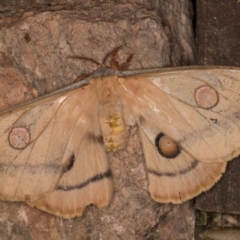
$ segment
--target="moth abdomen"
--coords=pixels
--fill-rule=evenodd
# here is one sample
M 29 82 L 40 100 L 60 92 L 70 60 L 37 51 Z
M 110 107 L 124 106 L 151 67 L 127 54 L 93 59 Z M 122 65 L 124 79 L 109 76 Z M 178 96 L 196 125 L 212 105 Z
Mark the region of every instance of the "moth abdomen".
M 121 149 L 124 148 L 127 142 L 128 136 L 128 129 L 125 124 L 123 117 L 122 112 L 116 111 L 117 112 L 107 114 L 107 115 L 104 114 L 101 119 L 100 123 L 103 136 L 104 144 L 106 151 L 116 151 Z

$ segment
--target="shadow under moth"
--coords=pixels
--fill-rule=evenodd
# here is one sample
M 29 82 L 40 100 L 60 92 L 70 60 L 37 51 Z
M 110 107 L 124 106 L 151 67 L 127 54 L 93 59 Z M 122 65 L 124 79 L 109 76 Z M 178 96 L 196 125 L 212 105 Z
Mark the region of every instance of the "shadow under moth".
M 240 87 L 240 69 L 224 67 L 182 67 L 175 68 L 152 70 L 126 71 L 119 71 L 111 69 L 100 69 L 88 77 L 64 89 L 60 90 L 28 103 L 0 113 L 0 144 L 1 148 L 0 161 L 0 199 L 10 201 L 22 201 L 49 213 L 66 218 L 70 218 L 81 215 L 87 205 L 93 204 L 99 207 L 105 206 L 110 202 L 113 192 L 113 183 L 106 152 L 119 150 L 127 145 L 130 126 L 138 125 L 146 164 L 150 195 L 155 201 L 163 203 L 181 203 L 196 196 L 214 185 L 220 178 L 225 170 L 227 162 L 237 156 L 240 152 L 240 129 L 239 125 L 240 111 L 239 105 L 240 99 L 239 91 Z

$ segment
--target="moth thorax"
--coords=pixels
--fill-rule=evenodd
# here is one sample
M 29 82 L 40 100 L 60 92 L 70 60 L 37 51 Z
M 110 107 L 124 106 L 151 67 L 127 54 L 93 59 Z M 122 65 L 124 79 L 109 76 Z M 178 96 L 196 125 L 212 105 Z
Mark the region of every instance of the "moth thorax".
M 120 108 L 113 108 L 115 109 L 105 108 L 100 117 L 101 130 L 102 132 L 105 147 L 106 151 L 116 151 L 121 149 L 124 148 L 127 143 L 128 139 L 129 132 L 128 129 L 125 124 L 122 112 Z M 107 110 L 109 109 L 110 111 Z

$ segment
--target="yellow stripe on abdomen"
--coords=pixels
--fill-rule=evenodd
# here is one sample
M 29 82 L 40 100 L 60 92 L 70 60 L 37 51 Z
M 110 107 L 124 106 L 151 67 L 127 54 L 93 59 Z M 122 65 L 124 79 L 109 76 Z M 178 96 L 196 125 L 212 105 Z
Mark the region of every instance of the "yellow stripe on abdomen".
M 101 121 L 101 127 L 103 135 L 104 143 L 107 152 L 108 151 L 116 151 L 123 148 L 126 144 L 128 139 L 128 129 L 125 124 L 123 118 L 120 113 L 116 112 L 116 113 L 108 115 L 105 120 Z

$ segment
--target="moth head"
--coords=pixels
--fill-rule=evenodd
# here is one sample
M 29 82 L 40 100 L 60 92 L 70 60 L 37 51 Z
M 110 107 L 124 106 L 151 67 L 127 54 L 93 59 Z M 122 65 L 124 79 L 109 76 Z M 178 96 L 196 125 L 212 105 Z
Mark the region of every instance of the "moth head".
M 166 136 L 162 133 L 160 132 L 156 137 L 155 141 L 155 145 L 158 151 L 162 156 L 170 159 L 173 158 L 177 157 L 180 152 L 180 150 L 176 141 L 173 140 L 173 139 Z
M 119 50 L 126 44 L 122 44 L 108 53 L 106 55 L 101 62 L 99 62 L 94 59 L 89 57 L 77 56 L 70 56 L 66 58 L 78 59 L 93 62 L 97 67 L 96 71 L 97 70 L 109 69 L 110 68 L 111 70 L 119 71 L 127 70 L 129 67 L 133 57 L 134 53 L 130 53 L 125 62 L 124 62 L 120 64 L 117 59 L 118 59 L 118 54 Z M 92 75 L 91 73 L 85 73 L 80 76 L 79 76 L 74 80 L 74 84 L 75 83 Z M 110 57 L 109 64 L 107 64 L 107 61 Z

